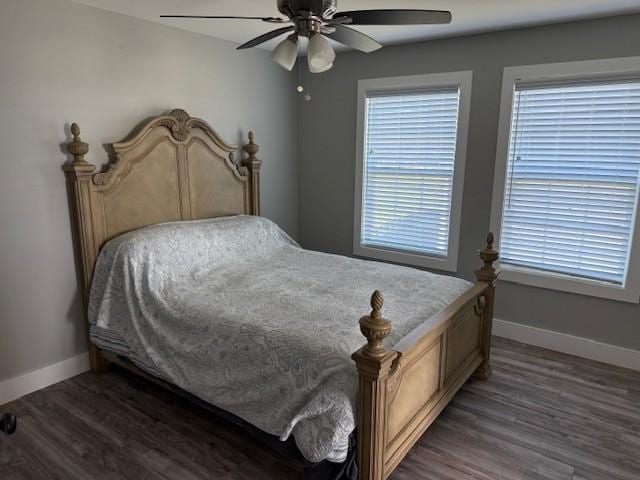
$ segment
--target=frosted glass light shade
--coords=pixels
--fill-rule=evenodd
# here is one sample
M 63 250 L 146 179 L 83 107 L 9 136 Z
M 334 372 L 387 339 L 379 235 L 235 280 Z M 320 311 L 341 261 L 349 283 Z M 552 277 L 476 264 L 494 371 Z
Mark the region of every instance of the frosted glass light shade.
M 311 73 L 321 73 L 329 70 L 333 67 L 333 63 L 332 63 L 320 68 L 316 68 L 312 67 L 309 63 L 309 69 Z
M 293 36 L 289 36 L 280 43 L 277 46 L 271 53 L 271 58 L 277 63 L 287 70 L 291 71 L 296 62 L 298 49 L 297 37 Z
M 320 34 L 314 33 L 309 40 L 307 53 L 309 69 L 313 73 L 320 73 L 330 69 L 333 65 L 336 55 L 327 38 Z

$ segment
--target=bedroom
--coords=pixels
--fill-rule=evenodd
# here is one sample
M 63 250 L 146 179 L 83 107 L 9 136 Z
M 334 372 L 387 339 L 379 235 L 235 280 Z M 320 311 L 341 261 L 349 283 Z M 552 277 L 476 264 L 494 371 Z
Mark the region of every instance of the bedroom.
M 0 478 L 355 478 L 354 464 L 361 478 L 542 478 L 559 479 L 640 478 L 640 243 L 637 225 L 640 88 L 640 3 L 629 0 L 483 2 L 486 12 L 470 1 L 340 1 L 338 11 L 396 8 L 451 10 L 450 24 L 356 27 L 385 46 L 368 54 L 334 44 L 336 57 L 328 70 L 312 74 L 303 55 L 289 72 L 269 57 L 284 36 L 250 49 L 236 50 L 237 45 L 280 26 L 258 21 L 159 19 L 160 14 L 229 15 L 283 17 L 273 1 L 110 2 L 98 0 L 8 0 L 0 8 L 0 100 L 3 116 L 0 187 L 0 327 L 0 412 L 17 416 L 16 433 L 0 435 Z M 147 256 L 149 244 L 168 255 L 154 267 L 160 289 L 171 275 L 186 275 L 168 302 L 188 296 L 205 315 L 159 316 L 146 312 L 138 320 L 162 322 L 145 337 L 157 354 L 152 363 L 176 368 L 154 372 L 165 379 L 159 387 L 144 368 L 131 372 L 122 352 L 98 351 L 87 339 L 87 308 L 90 286 L 95 297 L 136 299 L 134 289 L 114 288 L 114 278 L 94 282 L 95 255 L 112 236 L 125 243 L 124 254 Z M 321 455 L 300 427 L 282 443 L 292 403 L 302 404 L 311 397 L 309 385 L 330 377 L 338 362 L 348 378 L 337 395 L 345 407 L 316 416 L 331 425 L 329 445 Z M 221 258 L 196 261 L 213 247 L 165 225 L 172 242 L 154 242 L 138 228 L 168 221 L 226 216 L 233 213 L 260 214 L 234 220 L 230 241 L 219 221 L 186 224 L 199 239 L 220 235 L 219 242 L 240 259 L 231 271 Z M 202 318 L 223 307 L 223 297 L 234 310 L 225 312 L 230 330 L 213 332 Z M 267 399 L 263 416 L 230 404 L 254 393 Z M 236 392 L 224 397 L 202 391 L 230 377 Z M 253 318 L 244 340 L 225 341 L 243 321 Z M 300 374 L 269 376 L 269 360 L 285 361 L 284 370 Z M 400 168 L 398 159 L 436 171 L 416 175 Z M 390 148 L 393 172 L 380 182 L 366 180 L 386 168 Z M 569 103 L 568 109 L 536 110 L 536 95 L 546 96 L 544 107 Z M 390 190 L 408 192 L 409 202 L 394 195 L 392 208 L 385 207 Z M 178 348 L 171 341 L 182 336 L 200 342 Z M 114 258 L 112 265 L 124 269 L 136 258 Z M 101 302 L 90 319 L 118 306 Z M 558 233 L 569 231 L 588 239 L 579 244 Z M 542 115 L 549 131 L 528 128 Z M 216 285 L 217 293 L 195 295 L 196 288 Z M 539 135 L 549 135 L 552 148 L 539 147 Z M 307 360 L 315 349 L 333 355 Z M 566 115 L 577 102 L 584 116 Z M 212 275 L 214 264 L 230 281 Z M 420 128 L 414 118 L 433 126 Z

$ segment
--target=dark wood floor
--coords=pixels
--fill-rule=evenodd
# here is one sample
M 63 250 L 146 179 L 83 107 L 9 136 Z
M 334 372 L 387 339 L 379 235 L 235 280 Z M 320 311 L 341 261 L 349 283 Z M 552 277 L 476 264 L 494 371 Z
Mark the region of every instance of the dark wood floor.
M 469 381 L 391 477 L 395 480 L 447 479 L 454 480 L 531 480 L 554 479 L 595 480 L 640 479 L 640 373 L 629 371 L 496 338 L 493 353 L 494 374 L 488 382 Z M 19 415 L 19 431 L 12 437 L 0 436 L 0 478 L 4 480 L 29 479 L 211 479 L 240 480 L 297 478 L 297 474 L 284 466 L 266 449 L 257 444 L 241 430 L 155 386 L 114 372 L 100 376 L 87 373 L 30 395 L 0 409 L 13 411 Z

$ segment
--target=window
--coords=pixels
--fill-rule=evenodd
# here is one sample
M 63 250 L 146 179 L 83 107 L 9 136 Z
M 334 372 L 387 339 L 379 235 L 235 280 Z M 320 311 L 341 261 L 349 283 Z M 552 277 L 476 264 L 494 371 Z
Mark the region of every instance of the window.
M 360 81 L 358 95 L 358 153 L 356 177 L 356 198 L 354 244 L 354 253 L 362 256 L 452 271 L 457 269 L 457 252 L 471 80 L 471 72 L 457 72 L 448 74 L 425 75 Z
M 637 280 L 637 262 L 632 263 L 640 173 L 640 72 L 619 69 L 624 63 L 614 61 L 542 66 L 538 70 L 548 73 L 543 78 L 520 75 L 519 68 L 505 69 L 504 89 L 509 88 L 508 115 L 503 106 L 501 122 L 505 122 L 508 132 L 499 139 L 502 157 L 498 159 L 495 194 L 494 226 L 500 231 L 501 263 L 505 279 L 545 287 L 635 302 L 640 297 L 640 284 Z M 606 65 L 618 66 L 618 71 L 609 71 Z M 579 69 L 573 76 L 573 68 Z

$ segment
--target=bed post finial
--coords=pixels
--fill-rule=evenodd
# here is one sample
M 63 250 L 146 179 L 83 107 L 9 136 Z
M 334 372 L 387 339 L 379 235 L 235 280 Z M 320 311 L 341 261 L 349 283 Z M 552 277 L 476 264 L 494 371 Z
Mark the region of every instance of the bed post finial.
M 389 334 L 391 330 L 391 322 L 383 318 L 381 312 L 384 302 L 383 296 L 380 291 L 376 290 L 372 294 L 370 302 L 372 310 L 370 314 L 361 318 L 359 323 L 361 332 L 367 338 L 368 343 L 363 349 L 364 354 L 374 357 L 384 356 L 386 352 L 383 341 Z
M 384 298 L 379 290 L 375 290 L 372 295 L 370 303 L 372 308 L 371 316 L 380 317 L 382 308 L 384 304 Z
M 257 156 L 260 147 L 254 143 L 254 135 L 253 131 L 249 131 L 248 136 L 248 143 L 243 146 L 243 150 L 249 156 L 242 161 L 242 165 L 248 169 L 250 174 L 251 202 L 250 206 L 252 215 L 260 215 L 260 170 L 262 162 Z
M 381 311 L 384 302 L 382 294 L 376 289 L 371 297 L 372 312 L 360 319 L 360 330 L 369 342 L 351 356 L 358 370 L 359 380 L 357 418 L 357 459 L 360 479 L 375 480 L 383 480 L 385 463 L 386 431 L 387 385 L 392 366 L 399 354 L 395 351 L 384 346 L 383 340 L 389 335 L 391 328 L 391 322 L 383 318 Z
M 487 235 L 487 239 L 486 240 L 488 249 L 492 249 L 493 247 L 494 240 L 494 236 L 493 232 L 489 232 Z
M 67 144 L 68 151 L 73 155 L 73 165 L 88 165 L 84 157 L 88 152 L 90 146 L 86 143 L 81 141 L 80 134 L 80 129 L 77 123 L 73 122 L 71 126 L 71 132 L 73 136 L 73 140 Z
M 494 236 L 492 232 L 488 232 L 486 239 L 486 247 L 478 252 L 479 256 L 483 260 L 484 264 L 480 269 L 475 272 L 478 281 L 484 281 L 490 284 L 495 284 L 498 277 L 499 271 L 492 265 L 499 257 L 499 252 L 493 248 L 494 240 Z
M 243 146 L 243 150 L 248 154 L 248 158 L 244 161 L 252 161 L 259 160 L 256 155 L 259 150 L 259 146 L 254 143 L 254 135 L 253 131 L 248 131 L 248 143 Z
M 494 249 L 494 236 L 492 232 L 489 232 L 486 238 L 486 247 L 478 252 L 480 257 L 483 262 L 483 266 L 474 272 L 478 282 L 486 282 L 488 285 L 483 294 L 484 300 L 484 306 L 481 310 L 482 320 L 482 351 L 483 361 L 474 374 L 476 378 L 484 380 L 488 378 L 491 374 L 491 366 L 490 362 L 491 344 L 492 327 L 495 298 L 495 290 L 496 284 L 499 274 L 499 269 L 495 268 L 493 264 L 499 257 L 499 252 Z

